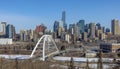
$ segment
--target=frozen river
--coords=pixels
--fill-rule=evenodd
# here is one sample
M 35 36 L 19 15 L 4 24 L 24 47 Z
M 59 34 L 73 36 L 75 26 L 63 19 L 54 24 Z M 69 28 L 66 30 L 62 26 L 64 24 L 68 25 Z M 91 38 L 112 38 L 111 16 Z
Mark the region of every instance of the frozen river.
M 20 59 L 29 59 L 30 57 L 30 55 L 10 55 L 0 54 L 1 59 L 2 58 L 11 59 L 17 59 L 15 58 Z

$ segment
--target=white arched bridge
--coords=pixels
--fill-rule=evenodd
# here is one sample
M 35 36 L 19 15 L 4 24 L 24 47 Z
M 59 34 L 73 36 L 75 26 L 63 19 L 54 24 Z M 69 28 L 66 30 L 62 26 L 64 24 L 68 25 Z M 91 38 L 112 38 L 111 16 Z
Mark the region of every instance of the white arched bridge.
M 31 57 L 40 57 L 40 60 L 41 58 L 44 62 L 46 58 L 47 57 L 48 57 L 55 54 L 59 53 L 59 50 L 56 45 L 53 39 L 52 40 L 52 36 L 48 35 L 43 35 L 39 40 L 33 50 L 30 56 Z

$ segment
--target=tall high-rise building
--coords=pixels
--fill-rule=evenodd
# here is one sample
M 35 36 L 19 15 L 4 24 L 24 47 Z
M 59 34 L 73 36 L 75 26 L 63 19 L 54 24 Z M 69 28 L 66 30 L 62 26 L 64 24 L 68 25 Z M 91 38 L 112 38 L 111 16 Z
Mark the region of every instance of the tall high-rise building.
M 56 34 L 57 33 L 59 25 L 59 23 L 60 22 L 56 21 L 55 20 L 53 30 Z
M 87 33 L 85 32 L 83 33 L 82 34 L 82 39 L 85 41 L 87 41 Z
M 101 29 L 101 25 L 102 24 L 98 23 L 96 25 L 96 30 Z
M 6 34 L 6 22 L 1 22 L 0 27 L 0 35 L 4 37 Z
M 54 28 L 53 29 L 57 36 L 57 37 L 61 37 L 62 33 L 64 32 L 64 28 L 63 21 L 55 21 L 54 24 Z
M 64 10 L 62 13 L 62 19 L 63 23 L 66 23 L 66 12 Z
M 108 28 L 106 28 L 106 33 L 110 32 L 110 29 Z
M 64 24 L 63 21 L 58 21 L 58 27 L 64 28 Z
M 14 38 L 15 36 L 15 27 L 13 25 L 9 24 L 8 24 L 6 28 L 6 37 L 9 38 Z
M 114 18 L 111 22 L 111 31 L 113 35 L 119 35 L 120 34 L 119 27 L 120 29 L 119 25 L 119 21 L 115 19 Z
M 6 33 L 6 22 L 2 22 L 1 24 L 2 26 L 4 36 Z
M 90 38 L 95 38 L 95 23 L 90 23 Z
M 80 33 L 79 35 L 79 30 L 77 25 L 75 24 L 70 24 L 69 27 L 69 31 L 73 36 L 73 34 L 77 36 L 75 37 L 79 37 Z
M 53 28 L 54 32 L 58 32 L 57 31 L 59 27 L 64 28 L 63 21 L 55 21 L 54 23 L 54 27 Z
M 85 32 L 87 32 L 87 35 L 90 35 L 90 29 L 89 24 L 86 24 L 85 27 Z
M 69 33 L 74 34 L 74 31 L 73 24 L 69 24 Z
M 63 24 L 65 32 L 67 31 L 67 27 L 66 20 L 66 12 L 64 10 L 62 13 L 62 19 L 61 19 L 63 22 Z
M 81 20 L 77 23 L 78 29 L 80 34 L 83 33 L 84 33 L 85 29 L 85 20 Z
M 105 33 L 105 27 L 103 27 L 105 26 L 101 27 L 102 32 Z

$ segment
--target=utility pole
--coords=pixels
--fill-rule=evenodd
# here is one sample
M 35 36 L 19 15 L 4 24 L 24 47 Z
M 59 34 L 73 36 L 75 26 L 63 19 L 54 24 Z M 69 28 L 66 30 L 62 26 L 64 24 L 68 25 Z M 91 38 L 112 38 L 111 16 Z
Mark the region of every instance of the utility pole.
M 99 52 L 98 57 L 97 69 L 103 69 L 102 56 L 102 50 L 100 48 Z
M 86 69 L 90 69 L 89 64 L 89 62 L 87 58 Z
M 69 69 L 75 69 L 74 65 L 74 61 L 72 57 L 71 56 L 70 64 L 68 68 Z
M 3 62 L 3 58 L 0 58 L 1 62 L 0 61 L 1 65 L 0 63 L 0 69 L 4 69 L 2 68 Z
M 18 58 L 16 58 L 15 61 L 16 64 L 15 68 L 18 69 Z

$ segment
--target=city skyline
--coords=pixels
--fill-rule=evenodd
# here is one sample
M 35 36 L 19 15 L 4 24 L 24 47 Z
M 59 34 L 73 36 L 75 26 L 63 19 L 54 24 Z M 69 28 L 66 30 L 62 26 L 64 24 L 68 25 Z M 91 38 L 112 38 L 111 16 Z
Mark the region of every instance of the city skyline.
M 119 14 L 120 11 L 119 6 L 120 6 L 119 3 L 120 1 L 118 0 L 98 0 L 100 1 L 92 0 L 90 1 L 86 0 L 82 1 L 84 0 L 69 1 L 71 0 L 54 0 L 50 1 L 46 0 L 33 0 L 35 1 L 29 0 L 19 0 L 21 1 L 14 0 L 10 1 L 8 0 L 4 0 L 0 2 L 1 9 L 0 10 L 0 22 L 4 22 L 4 21 L 8 23 L 8 24 L 12 24 L 16 27 L 16 31 L 18 32 L 22 29 L 35 29 L 36 25 L 41 25 L 39 24 L 44 23 L 48 28 L 49 29 L 53 29 L 53 25 L 55 20 L 61 20 L 62 15 L 62 11 L 66 11 L 66 21 L 67 25 L 75 23 L 82 19 L 84 19 L 86 24 L 90 23 L 91 22 L 98 23 L 98 22 L 102 24 L 100 25 L 110 28 L 111 26 L 111 20 L 115 18 L 116 19 L 117 17 L 118 21 L 120 19 Z

